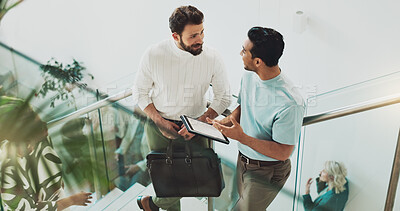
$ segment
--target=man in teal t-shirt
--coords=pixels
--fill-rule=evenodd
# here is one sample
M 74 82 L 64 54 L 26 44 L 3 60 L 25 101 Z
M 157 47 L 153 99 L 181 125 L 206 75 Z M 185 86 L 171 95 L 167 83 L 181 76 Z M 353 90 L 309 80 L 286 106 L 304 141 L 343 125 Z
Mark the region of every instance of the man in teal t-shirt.
M 260 27 L 252 27 L 248 33 L 248 39 L 245 40 L 241 54 L 246 71 L 242 78 L 238 102 L 239 106 L 233 111 L 231 115 L 220 121 L 209 121 L 227 137 L 237 140 L 239 152 L 237 167 L 239 198 L 234 210 L 252 211 L 265 210 L 273 200 L 281 189 L 290 175 L 291 165 L 289 159 L 299 139 L 305 107 L 304 101 L 293 85 L 281 72 L 278 62 L 283 52 L 284 44 L 282 35 L 273 29 Z

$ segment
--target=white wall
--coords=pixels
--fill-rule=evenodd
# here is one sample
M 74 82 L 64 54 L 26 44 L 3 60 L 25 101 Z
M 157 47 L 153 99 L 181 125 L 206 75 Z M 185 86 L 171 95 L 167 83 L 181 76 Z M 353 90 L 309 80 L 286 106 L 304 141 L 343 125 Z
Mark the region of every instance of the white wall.
M 315 87 L 319 93 L 400 70 L 400 62 L 397 58 L 400 53 L 400 30 L 396 22 L 400 15 L 396 10 L 400 3 L 392 0 L 377 1 L 345 0 L 332 1 L 324 0 L 285 0 L 217 1 L 206 0 L 200 1 L 180 1 L 176 0 L 162 1 L 143 1 L 119 0 L 114 1 L 96 0 L 37 0 L 24 2 L 6 15 L 1 24 L 0 33 L 0 40 L 44 63 L 52 56 L 65 61 L 70 61 L 72 57 L 84 62 L 89 69 L 96 77 L 94 86 L 101 87 L 136 71 L 142 53 L 148 45 L 170 37 L 168 18 L 174 8 L 180 5 L 193 4 L 203 11 L 205 15 L 206 43 L 218 49 L 222 54 L 229 72 L 231 84 L 234 91 L 238 90 L 240 77 L 243 70 L 239 52 L 247 31 L 251 26 L 260 25 L 272 27 L 280 31 L 285 36 L 286 48 L 281 63 L 282 70 L 300 86 L 305 94 L 311 95 L 316 93 L 309 90 L 310 86 Z M 296 10 L 301 10 L 310 18 L 307 30 L 300 34 L 293 32 L 293 16 Z
M 340 0 L 257 0 L 239 1 L 225 0 L 217 1 L 207 0 L 197 1 L 161 0 L 143 1 L 121 0 L 108 1 L 102 0 L 34 0 L 24 2 L 4 17 L 0 29 L 0 40 L 42 62 L 46 62 L 51 56 L 69 62 L 72 57 L 84 62 L 88 69 L 95 77 L 94 86 L 107 90 L 116 88 L 115 80 L 132 78 L 142 53 L 148 45 L 170 37 L 168 18 L 173 9 L 181 5 L 191 4 L 196 6 L 205 13 L 205 43 L 218 49 L 221 53 L 228 70 L 230 82 L 235 93 L 238 89 L 243 67 L 239 52 L 248 30 L 251 26 L 260 25 L 275 28 L 285 36 L 286 47 L 281 63 L 281 68 L 301 89 L 305 96 L 310 96 L 400 70 L 400 28 L 398 22 L 400 15 L 398 11 L 400 2 L 392 0 L 373 1 L 369 0 L 354 0 L 350 1 Z M 300 34 L 293 31 L 293 16 L 297 10 L 301 10 L 310 18 L 306 31 Z M 273 205 L 277 211 L 280 206 L 275 201 Z

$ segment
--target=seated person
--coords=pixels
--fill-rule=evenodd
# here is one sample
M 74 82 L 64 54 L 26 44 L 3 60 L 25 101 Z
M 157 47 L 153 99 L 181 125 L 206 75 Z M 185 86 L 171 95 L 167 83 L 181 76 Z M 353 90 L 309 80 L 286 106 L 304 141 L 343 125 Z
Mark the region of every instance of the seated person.
M 61 168 L 61 161 L 53 149 L 47 133 L 47 126 L 32 109 L 27 103 L 20 99 L 4 96 L 0 96 L 0 182 L 1 198 L 6 210 L 62 210 L 74 205 L 86 206 L 89 201 L 91 193 L 81 192 L 62 199 L 63 189 L 63 184 Z
M 347 178 L 346 180 L 347 171 L 344 165 L 341 163 L 333 161 L 326 161 L 324 169 L 320 172 L 320 176 L 316 178 L 317 184 L 317 191 L 319 194 L 317 198 L 313 201 L 310 195 L 310 187 L 312 183 L 312 177 L 307 180 L 305 195 L 303 195 L 303 203 L 305 211 L 341 211 L 343 210 L 348 199 L 349 192 L 348 183 Z

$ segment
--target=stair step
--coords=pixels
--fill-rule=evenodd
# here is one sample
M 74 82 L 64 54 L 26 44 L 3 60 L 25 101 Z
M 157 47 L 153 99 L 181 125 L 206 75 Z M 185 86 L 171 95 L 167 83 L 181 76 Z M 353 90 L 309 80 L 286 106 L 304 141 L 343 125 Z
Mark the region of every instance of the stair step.
M 138 205 L 137 206 L 136 198 L 138 197 L 133 197 L 135 198 L 131 198 L 131 200 L 120 209 L 118 210 L 121 211 L 139 211 L 140 209 Z M 137 195 L 155 195 L 155 194 L 152 183 L 151 185 L 150 183 L 140 194 Z
M 181 210 L 202 211 L 206 211 L 208 208 L 207 203 L 207 199 L 205 198 L 198 199 L 194 197 L 185 197 L 181 199 Z M 140 209 L 137 204 L 135 196 L 131 201 L 121 208 L 119 211 L 140 211 Z M 155 195 L 155 193 L 152 184 L 148 185 L 145 190 L 139 194 L 137 195 Z
M 114 188 L 113 190 L 108 193 L 102 198 L 98 201 L 92 206 L 88 209 L 86 210 L 91 210 L 96 211 L 103 210 L 111 203 L 121 195 L 123 194 L 123 191 L 117 188 Z
M 120 209 L 127 204 L 132 200 L 136 201 L 136 197 L 147 188 L 138 183 L 136 183 L 133 185 L 121 195 L 107 206 L 104 210 L 106 210 L 115 211 Z
M 207 197 L 202 198 L 200 199 L 193 197 L 185 197 L 181 199 L 181 210 L 199 211 L 207 211 L 208 207 L 207 202 Z

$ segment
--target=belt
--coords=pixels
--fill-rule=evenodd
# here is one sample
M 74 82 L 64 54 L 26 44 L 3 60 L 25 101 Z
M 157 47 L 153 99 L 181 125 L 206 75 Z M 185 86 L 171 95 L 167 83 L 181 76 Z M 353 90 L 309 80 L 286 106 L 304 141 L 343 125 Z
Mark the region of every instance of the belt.
M 287 161 L 266 161 L 254 160 L 244 155 L 239 151 L 239 154 L 241 161 L 247 164 L 252 164 L 260 166 L 269 166 L 279 164 L 286 162 Z

